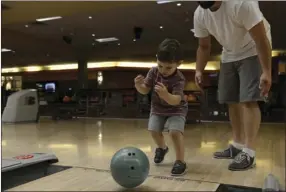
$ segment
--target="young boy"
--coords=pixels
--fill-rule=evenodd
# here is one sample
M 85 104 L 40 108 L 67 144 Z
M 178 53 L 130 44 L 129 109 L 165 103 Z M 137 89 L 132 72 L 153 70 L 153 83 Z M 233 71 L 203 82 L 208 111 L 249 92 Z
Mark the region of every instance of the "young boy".
M 183 175 L 186 171 L 187 166 L 184 160 L 184 144 L 183 135 L 185 123 L 185 119 L 188 109 L 188 105 L 184 98 L 184 93 L 185 79 L 182 73 L 176 68 L 181 64 L 182 58 L 182 52 L 180 44 L 177 40 L 171 39 L 165 39 L 159 46 L 157 54 L 157 60 L 158 66 L 150 69 L 145 79 L 142 75 L 138 75 L 135 79 L 135 86 L 138 92 L 142 94 L 148 94 L 153 88 L 150 117 L 149 119 L 148 128 L 154 141 L 158 147 L 155 152 L 154 162 L 158 164 L 162 162 L 168 150 L 168 148 L 164 140 L 164 137 L 162 133 L 165 128 L 168 130 L 173 142 L 176 153 L 176 159 L 171 174 L 175 176 Z

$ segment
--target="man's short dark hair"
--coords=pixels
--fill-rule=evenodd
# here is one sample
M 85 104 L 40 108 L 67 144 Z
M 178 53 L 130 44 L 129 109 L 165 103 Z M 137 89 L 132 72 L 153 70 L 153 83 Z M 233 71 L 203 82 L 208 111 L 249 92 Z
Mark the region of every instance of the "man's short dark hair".
M 183 56 L 181 46 L 179 42 L 175 39 L 166 39 L 159 45 L 157 53 L 157 59 L 162 62 L 171 63 L 179 63 L 183 60 Z

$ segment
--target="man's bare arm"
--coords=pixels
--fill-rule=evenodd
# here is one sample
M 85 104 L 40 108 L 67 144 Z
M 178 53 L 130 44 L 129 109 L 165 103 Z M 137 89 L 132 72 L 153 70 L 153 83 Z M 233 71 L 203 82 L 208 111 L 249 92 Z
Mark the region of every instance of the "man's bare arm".
M 263 21 L 260 22 L 249 30 L 249 32 L 251 36 L 255 42 L 258 55 L 262 68 L 263 72 L 267 73 L 271 73 L 272 53 L 271 46 L 268 38 L 267 37 Z
M 197 50 L 196 63 L 196 71 L 203 72 L 209 60 L 211 49 L 211 38 L 209 35 L 208 37 L 200 38 L 199 39 L 199 46 Z

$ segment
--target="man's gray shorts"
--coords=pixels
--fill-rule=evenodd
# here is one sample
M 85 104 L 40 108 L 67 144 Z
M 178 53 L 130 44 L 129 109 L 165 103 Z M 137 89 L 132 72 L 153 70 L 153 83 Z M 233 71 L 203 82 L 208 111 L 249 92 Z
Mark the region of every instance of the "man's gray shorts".
M 221 63 L 219 78 L 218 92 L 218 97 L 219 103 L 227 103 L 225 104 L 234 103 L 258 101 L 264 100 L 263 99 L 260 94 L 259 84 L 260 82 L 260 77 L 262 73 L 262 69 L 259 60 L 258 56 L 253 56 L 239 61 L 226 63 Z
M 164 116 L 154 115 L 154 114 L 150 116 L 148 126 L 148 130 L 153 131 L 159 132 L 168 131 L 179 131 L 183 133 L 184 133 L 185 124 L 185 120 L 186 120 L 184 116 L 173 116 L 167 117 L 169 116 Z

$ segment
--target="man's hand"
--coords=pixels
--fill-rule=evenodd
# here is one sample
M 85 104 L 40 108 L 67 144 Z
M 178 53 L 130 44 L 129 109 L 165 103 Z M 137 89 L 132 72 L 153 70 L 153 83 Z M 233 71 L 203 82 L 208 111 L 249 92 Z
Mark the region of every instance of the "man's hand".
M 270 90 L 272 84 L 272 80 L 271 73 L 267 72 L 263 72 L 260 78 L 260 82 L 259 87 L 261 91 L 261 95 L 264 97 L 268 97 L 268 94 Z
M 202 72 L 198 71 L 196 71 L 195 76 L 195 82 L 198 88 L 203 92 L 203 76 Z
M 155 84 L 154 90 L 155 88 L 155 92 L 159 95 L 160 98 L 165 100 L 167 97 L 169 93 L 167 89 L 164 84 L 163 84 L 159 82 L 158 82 L 156 86 Z

